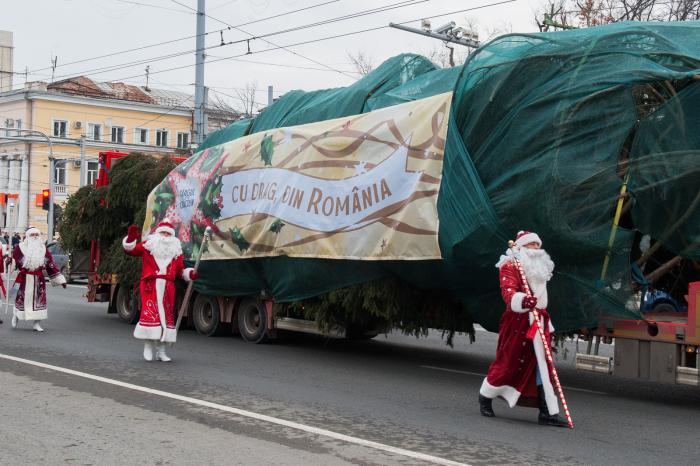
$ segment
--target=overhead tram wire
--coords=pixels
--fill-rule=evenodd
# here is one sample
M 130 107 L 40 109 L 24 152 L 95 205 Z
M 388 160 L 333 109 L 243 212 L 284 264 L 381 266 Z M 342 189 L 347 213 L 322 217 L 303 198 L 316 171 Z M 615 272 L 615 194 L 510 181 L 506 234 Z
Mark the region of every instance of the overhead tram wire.
M 407 24 L 419 21 L 423 19 L 432 19 L 456 14 L 471 11 L 512 3 L 518 0 L 503 0 L 500 1 L 435 15 L 428 16 L 396 23 L 394 24 Z M 346 37 L 363 33 L 390 28 L 385 24 L 384 26 L 373 27 L 351 32 L 339 34 L 311 40 L 299 42 L 292 44 L 287 44 L 283 47 L 291 47 L 325 41 L 337 38 Z M 240 54 L 208 61 L 209 64 L 227 60 L 233 60 L 247 55 L 279 50 L 283 46 L 279 46 L 248 53 L 247 52 Z M 149 72 L 151 75 L 158 74 L 181 69 L 189 68 L 195 66 L 194 64 L 189 64 L 162 70 Z M 120 78 L 119 81 L 126 80 L 145 76 L 141 73 L 136 75 Z
M 335 71 L 343 75 L 352 79 L 356 79 L 355 77 L 334 68 L 318 61 L 305 56 L 299 53 L 290 50 L 285 47 L 279 46 L 268 40 L 262 39 L 265 42 L 281 49 L 283 49 L 299 57 Z M 213 20 L 220 22 L 229 26 L 243 33 L 253 37 L 254 35 L 238 27 L 232 25 L 224 21 L 222 21 L 209 15 L 205 14 L 205 16 Z M 192 9 L 192 8 L 179 2 L 178 0 L 170 0 L 173 2 L 182 6 Z
M 403 1 L 353 13 L 283 30 L 252 37 L 249 39 L 241 39 L 205 47 L 203 50 L 207 50 L 218 47 L 247 42 L 251 40 L 260 39 L 271 36 L 300 30 L 369 15 L 426 2 L 432 0 L 403 0 Z M 60 75 L 56 79 L 77 75 L 88 76 L 151 63 L 193 53 L 197 50 L 191 49 L 191 50 L 153 57 L 146 59 L 140 59 L 135 61 L 95 68 L 76 73 Z M 347 72 L 336 69 L 302 56 L 324 67 L 330 71 L 339 72 L 348 76 Z M 274 46 L 280 47 L 269 41 L 264 41 Z M 262 21 L 258 20 L 246 24 Z M 327 2 L 319 5 L 323 5 L 331 2 Z
M 60 64 L 56 67 L 61 67 L 114 56 L 155 47 L 165 45 L 198 37 L 199 33 L 194 35 L 186 36 L 179 38 L 138 47 L 120 51 L 113 52 L 97 56 Z M 290 15 L 295 13 L 312 9 L 341 1 L 339 0 L 328 0 L 320 3 L 278 14 L 239 24 L 236 27 L 244 26 L 257 23 L 262 22 L 282 16 Z M 13 74 L 36 74 L 40 71 L 45 71 L 53 68 L 49 66 L 43 68 L 39 68 L 31 71 L 13 72 Z M 228 27 L 203 33 L 204 37 L 210 34 L 218 34 L 224 31 L 232 29 L 230 25 Z

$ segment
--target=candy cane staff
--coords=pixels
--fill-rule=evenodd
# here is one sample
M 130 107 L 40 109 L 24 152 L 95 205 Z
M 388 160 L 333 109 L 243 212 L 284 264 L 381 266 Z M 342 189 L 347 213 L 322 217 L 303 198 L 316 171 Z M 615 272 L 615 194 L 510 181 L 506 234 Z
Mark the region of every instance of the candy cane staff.
M 38 229 L 30 226 L 26 231 L 25 238 L 15 246 L 11 256 L 6 261 L 6 267 L 14 261 L 18 274 L 15 282 L 19 287 L 14 304 L 12 323 L 12 328 L 17 328 L 21 321 L 33 321 L 33 331 L 44 332 L 39 322 L 47 318 L 47 310 L 46 281 L 44 277 L 44 270 L 48 274 L 51 285 L 66 288 L 66 280 L 54 262 L 52 255 L 47 249 Z
M 141 313 L 139 321 L 134 331 L 134 337 L 144 341 L 144 359 L 148 361 L 157 360 L 167 362 L 172 360 L 165 352 L 166 343 L 174 344 L 177 336 L 174 315 L 175 289 L 175 278 L 181 278 L 188 282 L 198 278 L 198 274 L 193 268 L 185 268 L 180 240 L 175 236 L 175 231 L 171 223 L 166 221 L 159 223 L 154 233 L 149 235 L 144 241 L 138 243 L 139 229 L 137 225 L 131 225 L 122 243 L 126 254 L 142 258 L 142 273 L 140 283 Z
M 513 244 L 500 259 L 496 266 L 499 270 L 499 279 L 502 297 L 506 307 L 500 322 L 496 358 L 482 384 L 479 395 L 480 412 L 483 416 L 494 417 L 492 399 L 498 397 L 504 399 L 511 408 L 517 405 L 539 408 L 538 424 L 568 428 L 568 422 L 560 417 L 557 397 L 552 384 L 543 339 L 535 337 L 537 326 L 532 310 L 536 308 L 541 320 L 541 326 L 544 330 L 547 342 L 554 329 L 547 311 L 547 282 L 551 279 L 554 265 L 546 251 L 541 248 L 542 242 L 537 234 L 521 230 Z M 523 275 L 519 272 L 518 263 L 522 266 Z

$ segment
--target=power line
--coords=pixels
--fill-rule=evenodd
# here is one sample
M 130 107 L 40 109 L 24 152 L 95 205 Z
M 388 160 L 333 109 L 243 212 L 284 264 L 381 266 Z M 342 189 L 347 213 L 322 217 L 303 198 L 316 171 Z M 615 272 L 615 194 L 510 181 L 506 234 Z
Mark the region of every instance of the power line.
M 165 45 L 198 37 L 199 35 L 195 34 L 179 38 L 142 46 L 125 50 L 113 52 L 97 56 L 64 63 L 57 65 L 57 67 L 62 67 L 83 62 L 95 60 L 146 49 L 162 45 Z M 237 27 L 263 22 L 267 20 L 300 12 L 337 2 L 341 0 L 331 0 L 320 3 L 274 15 L 243 23 L 236 26 Z M 43 68 L 39 68 L 32 71 L 14 72 L 12 74 L 30 74 L 35 75 L 40 71 L 50 70 L 52 66 Z M 228 27 L 203 33 L 204 36 L 211 34 L 220 33 L 226 30 L 230 30 L 232 26 L 226 26 Z M 125 2 L 127 0 L 118 0 Z M 136 2 L 127 2 L 131 4 Z
M 170 8 L 163 6 L 150 4 L 142 3 L 130 0 L 116 0 L 117 2 L 136 5 L 140 6 L 144 6 L 154 8 L 172 11 L 188 14 L 192 14 L 191 12 L 183 10 L 178 9 Z
M 265 39 L 261 39 L 265 42 L 274 46 L 285 50 L 295 55 L 317 64 L 324 67 L 331 69 L 352 79 L 356 79 L 354 77 L 347 74 L 341 71 L 310 58 L 296 52 L 290 50 L 285 47 L 276 45 L 272 42 Z M 238 27 L 232 25 L 224 21 L 222 21 L 207 14 L 204 15 L 209 18 L 227 25 L 239 31 L 252 37 L 254 37 L 254 35 Z M 178 0 L 170 0 L 173 2 L 182 6 L 192 9 L 192 8 L 179 2 Z
M 258 51 L 253 51 L 231 56 L 208 61 L 209 64 L 227 60 L 234 60 L 240 57 L 252 54 L 261 53 L 278 50 L 284 47 L 292 47 L 325 41 L 338 38 L 345 37 L 388 28 L 390 26 L 384 25 L 330 36 L 284 45 L 286 46 L 278 46 Z M 432 19 L 486 8 L 515 2 L 516 0 L 503 0 L 500 1 L 440 14 L 428 16 L 424 16 L 420 18 L 394 23 L 397 24 L 407 24 L 425 19 Z M 189 64 L 152 72 L 151 75 L 187 68 L 194 66 L 193 64 Z M 144 74 L 139 74 L 118 79 L 119 81 L 140 77 Z
M 235 28 L 251 36 L 251 38 L 225 42 L 212 46 L 205 47 L 203 50 L 208 50 L 214 48 L 247 42 L 258 39 L 263 41 L 276 47 L 284 49 L 294 54 L 318 64 L 331 71 L 338 72 L 354 79 L 357 79 L 350 75 L 345 71 L 337 69 L 309 58 L 266 40 L 263 38 L 272 36 L 338 22 L 387 11 L 408 6 L 412 6 L 431 0 L 404 0 L 399 2 L 385 5 L 368 10 L 364 10 L 320 21 L 257 36 L 242 30 L 236 26 L 228 26 L 228 29 Z M 91 69 L 69 75 L 62 75 L 57 77 L 57 79 L 64 78 L 73 75 L 94 75 L 136 66 L 186 55 L 197 52 L 193 49 L 185 51 L 114 65 Z M 318 5 L 324 5 L 332 2 L 326 2 Z M 355 73 L 352 70 L 348 73 Z

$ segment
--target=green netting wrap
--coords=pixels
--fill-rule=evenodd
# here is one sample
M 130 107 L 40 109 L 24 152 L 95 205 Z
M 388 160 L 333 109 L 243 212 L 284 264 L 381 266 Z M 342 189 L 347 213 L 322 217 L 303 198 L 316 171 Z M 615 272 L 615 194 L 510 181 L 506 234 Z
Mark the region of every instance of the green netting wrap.
M 233 295 L 265 292 L 279 302 L 304 299 L 361 282 L 395 277 L 417 288 L 450 296 L 467 309 L 476 322 L 495 330 L 503 309 L 494 265 L 518 230 L 536 231 L 557 265 L 550 286 L 550 312 L 559 331 L 596 325 L 601 312 L 638 317 L 637 307 L 628 305 L 632 293 L 630 265 L 636 231 L 651 235 L 677 254 L 697 259 L 700 234 L 698 125 L 700 117 L 700 23 L 622 23 L 591 29 L 539 34 L 511 34 L 499 38 L 475 51 L 461 68 L 439 69 L 425 58 L 410 54 L 394 57 L 348 88 L 287 93 L 251 122 L 237 123 L 208 137 L 198 155 L 176 170 L 183 177 L 197 162 L 216 163 L 218 144 L 246 135 L 279 128 L 359 114 L 452 91 L 453 97 L 437 206 L 441 260 L 415 261 L 362 261 L 281 257 L 203 262 L 197 289 L 203 293 Z M 217 209 L 208 215 L 195 215 L 185 250 L 193 253 L 206 223 L 216 220 Z M 630 196 L 623 211 L 633 219 L 623 227 L 613 228 L 613 218 L 625 179 Z

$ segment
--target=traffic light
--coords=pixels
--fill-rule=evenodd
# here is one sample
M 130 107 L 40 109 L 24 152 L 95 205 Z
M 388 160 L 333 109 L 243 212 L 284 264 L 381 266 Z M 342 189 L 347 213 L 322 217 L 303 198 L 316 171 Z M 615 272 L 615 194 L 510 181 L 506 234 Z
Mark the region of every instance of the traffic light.
M 50 202 L 51 202 L 50 195 L 50 190 L 48 189 L 43 189 L 42 192 L 42 209 L 47 211 L 49 210 Z

